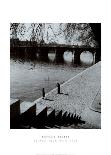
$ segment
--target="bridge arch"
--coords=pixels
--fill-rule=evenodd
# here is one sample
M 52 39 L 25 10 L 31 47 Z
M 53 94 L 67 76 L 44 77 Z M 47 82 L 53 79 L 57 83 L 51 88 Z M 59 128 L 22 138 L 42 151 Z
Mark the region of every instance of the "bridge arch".
M 92 60 L 93 58 L 92 63 L 93 65 L 95 62 L 95 57 L 96 51 L 93 49 L 86 49 L 82 48 L 84 49 L 78 48 L 76 50 L 75 48 L 74 55 L 74 64 L 80 64 L 81 62 L 81 55 L 85 52 L 87 51 L 88 52 L 92 54 Z
M 80 58 L 82 64 L 85 64 L 88 65 L 86 64 L 91 65 L 95 63 L 95 55 L 93 54 L 96 54 L 90 51 L 86 50 L 82 52 L 81 51 Z
M 25 56 L 31 58 L 29 57 L 34 58 L 36 57 L 36 54 L 39 55 L 40 58 L 46 60 L 48 60 L 48 54 L 51 49 L 54 53 L 55 53 L 56 57 L 55 59 L 61 61 L 62 63 L 63 59 L 63 56 L 65 51 L 69 50 L 70 52 L 71 50 L 74 56 L 74 64 L 80 64 L 80 56 L 82 52 L 87 50 L 88 51 L 92 53 L 93 55 L 93 63 L 97 62 L 98 60 L 98 55 L 99 51 L 98 50 L 100 49 L 91 47 L 86 47 L 82 46 L 82 47 L 77 46 L 75 47 L 71 45 L 44 45 L 46 44 L 42 45 L 35 45 L 33 46 L 29 44 L 30 45 L 22 45 L 24 46 L 20 45 L 21 46 L 17 45 L 13 47 L 11 45 L 10 51 L 11 49 L 11 53 L 16 53 L 14 54 L 18 53 L 19 55 L 21 54 L 25 54 Z M 21 52 L 24 51 L 26 52 Z

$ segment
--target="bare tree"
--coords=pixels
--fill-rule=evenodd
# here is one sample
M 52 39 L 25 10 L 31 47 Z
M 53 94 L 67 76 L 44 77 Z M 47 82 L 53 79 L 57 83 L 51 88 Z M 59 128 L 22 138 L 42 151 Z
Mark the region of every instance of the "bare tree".
M 17 29 L 20 40 L 24 39 L 24 36 L 26 31 L 26 27 L 24 23 L 22 23 L 18 25 L 18 29 Z
M 50 43 L 54 43 L 58 42 L 58 38 L 59 32 L 55 32 L 52 26 L 52 24 L 48 24 L 47 33 L 47 42 Z M 49 31 L 51 31 L 53 35 L 51 38 Z
M 67 44 L 68 44 L 74 43 L 74 39 L 75 37 L 77 41 L 82 43 L 82 45 L 91 46 L 90 43 L 92 42 L 95 47 L 97 44 L 94 40 L 94 36 L 91 28 L 89 24 L 85 23 L 68 23 L 64 24 L 64 28 L 62 23 L 61 25 L 60 23 L 60 31 L 64 33 L 65 39 Z
M 10 37 L 13 39 L 18 39 L 17 35 L 18 31 L 18 27 L 20 23 L 10 23 Z
M 32 23 L 30 27 L 31 31 L 30 39 L 32 42 L 36 42 L 39 43 L 44 42 L 44 36 L 45 24 L 39 23 Z

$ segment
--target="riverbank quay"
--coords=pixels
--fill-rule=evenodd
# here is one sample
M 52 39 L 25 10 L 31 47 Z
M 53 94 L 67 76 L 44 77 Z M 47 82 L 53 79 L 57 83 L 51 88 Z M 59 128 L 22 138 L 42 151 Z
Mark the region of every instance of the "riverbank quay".
M 67 111 L 73 114 L 75 113 L 81 117 L 85 122 L 85 124 L 79 125 L 75 127 L 78 128 L 101 128 L 101 113 L 99 109 L 99 111 L 93 110 L 94 106 L 91 105 L 94 103 L 95 103 L 95 110 L 97 106 L 101 107 L 101 62 L 99 62 L 94 65 L 90 67 L 64 83 L 64 84 L 61 85 L 61 93 L 59 94 L 57 94 L 57 88 L 54 89 L 47 94 L 46 95 L 45 99 L 43 99 L 41 98 L 34 101 L 35 104 L 41 104 L 54 109 L 61 110 L 64 112 Z M 71 128 L 75 128 L 73 125 Z
M 88 68 L 74 77 L 70 79 L 61 85 L 60 86 L 60 91 L 58 94 L 58 88 L 53 89 L 53 90 L 46 94 L 44 98 L 42 97 L 38 99 L 33 102 L 29 102 L 23 101 L 25 102 L 20 103 L 20 101 L 16 101 L 15 103 L 14 99 L 12 105 L 11 103 L 11 108 L 12 117 L 13 119 L 16 115 L 16 110 L 18 111 L 17 116 L 18 118 L 20 112 L 20 117 L 17 121 L 21 124 L 21 121 L 25 128 L 42 128 L 53 129 L 57 128 L 62 129 L 100 129 L 101 127 L 101 62 L 98 63 Z

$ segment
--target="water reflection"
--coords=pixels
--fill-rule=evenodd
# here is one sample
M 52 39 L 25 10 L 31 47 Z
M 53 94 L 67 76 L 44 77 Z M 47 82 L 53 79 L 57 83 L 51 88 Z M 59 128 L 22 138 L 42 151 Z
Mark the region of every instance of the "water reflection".
M 12 60 L 11 58 L 10 65 L 10 96 L 13 98 L 18 98 L 23 101 L 31 101 L 31 102 L 42 96 L 42 88 L 45 88 L 46 93 L 47 93 L 56 87 L 57 82 L 58 83 L 62 84 L 63 83 L 69 79 L 73 77 L 87 68 L 82 66 L 78 67 L 73 67 L 72 65 L 62 64 L 51 63 L 43 62 L 39 62 L 36 60 L 28 62 L 29 61 L 24 61 Z
M 62 60 L 60 60 L 60 58 L 56 56 L 56 53 L 49 53 L 47 57 L 47 61 L 41 57 L 40 56 L 39 54 L 36 54 L 36 56 L 31 58 L 24 54 L 12 55 L 10 57 L 14 59 L 13 60 L 11 59 L 11 68 L 10 72 L 11 86 L 11 97 L 14 98 L 18 98 L 22 100 L 33 101 L 38 98 L 42 96 L 41 92 L 42 88 L 45 88 L 46 92 L 46 93 L 50 91 L 54 88 L 56 87 L 56 85 L 58 82 L 62 84 L 64 82 L 73 77 L 88 67 L 89 66 L 80 65 L 82 66 L 75 67 L 73 62 L 74 60 L 74 53 L 73 53 L 69 51 L 65 51 L 63 55 Z M 87 63 L 91 64 L 92 62 L 92 57 L 91 53 L 87 52 L 85 52 L 81 54 L 81 62 L 84 63 L 84 62 Z
M 88 51 L 83 51 L 85 52 L 82 52 L 80 56 L 81 64 L 86 65 L 92 65 L 93 61 L 93 54 L 92 53 Z
M 70 51 L 68 51 L 64 52 L 64 56 L 63 54 L 64 60 L 67 64 L 68 63 L 74 62 L 74 53 Z
M 89 51 L 85 51 L 81 53 L 80 58 L 81 65 L 92 65 L 93 61 L 93 57 L 92 53 L 89 52 Z M 74 53 L 70 51 L 65 51 L 63 55 L 63 59 L 65 64 L 72 64 L 74 61 Z M 56 56 L 56 54 L 54 53 L 49 53 L 48 56 L 50 62 L 55 62 Z
M 48 57 L 51 62 L 55 62 L 54 61 L 56 57 L 56 54 L 54 53 L 48 53 Z
M 49 55 L 41 55 L 38 53 L 35 54 L 35 55 L 31 53 L 30 55 L 25 52 L 21 51 L 23 52 L 18 51 L 18 52 L 15 53 L 17 54 L 11 54 L 11 58 L 15 60 L 15 61 L 18 60 L 21 62 L 41 62 L 59 64 L 59 63 L 61 64 L 74 65 L 74 53 L 70 51 L 65 51 L 61 57 L 60 55 L 60 57 L 55 54 L 57 53 L 51 52 L 47 54 Z M 89 52 L 89 51 L 85 51 L 81 53 L 80 58 L 81 65 L 92 65 L 93 61 L 93 57 L 92 53 Z

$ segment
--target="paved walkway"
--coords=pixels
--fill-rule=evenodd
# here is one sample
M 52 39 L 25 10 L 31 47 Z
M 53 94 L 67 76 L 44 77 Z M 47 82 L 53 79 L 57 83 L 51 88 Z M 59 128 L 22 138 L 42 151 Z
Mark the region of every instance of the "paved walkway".
M 61 85 L 61 94 L 57 94 L 57 88 L 54 89 L 47 94 L 45 100 L 41 98 L 38 99 L 33 102 L 37 104 L 39 104 L 37 103 L 45 105 L 49 107 L 53 107 L 55 109 L 60 110 L 67 111 L 71 113 L 76 113 L 79 115 L 81 115 L 82 119 L 86 121 L 85 125 L 79 127 L 82 128 L 101 128 L 101 113 L 95 110 L 94 112 L 94 108 L 98 107 L 96 104 L 99 104 L 100 106 L 101 94 L 101 70 L 101 62 L 100 62 L 80 73 L 76 76 Z M 95 105 L 96 106 L 92 105 L 93 102 Z M 98 93 L 99 91 L 99 95 L 97 95 Z M 90 109 L 92 109 L 93 107 L 93 110 Z

